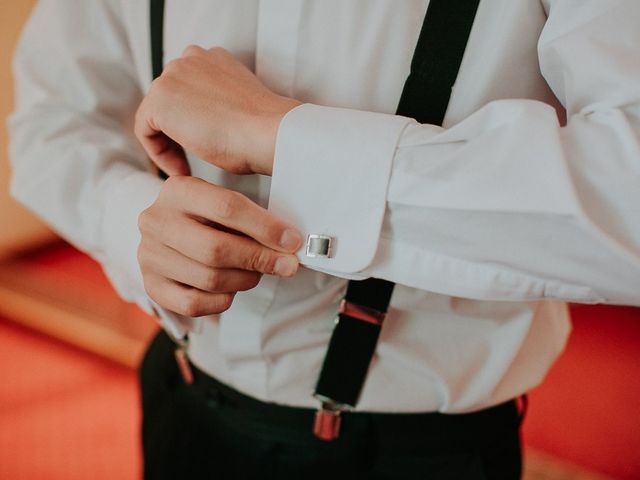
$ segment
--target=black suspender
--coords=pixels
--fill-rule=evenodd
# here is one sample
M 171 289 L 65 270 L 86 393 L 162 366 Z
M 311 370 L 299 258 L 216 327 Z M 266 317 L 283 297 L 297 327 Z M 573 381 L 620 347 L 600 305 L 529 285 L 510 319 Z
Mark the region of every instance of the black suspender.
M 151 52 L 152 74 L 153 79 L 157 78 L 162 73 L 163 67 L 163 58 L 164 50 L 163 46 L 164 28 L 164 0 L 150 0 L 149 11 Z
M 151 53 L 152 78 L 154 79 L 160 76 L 162 72 L 164 63 L 164 22 L 165 0 L 149 0 L 150 39 Z M 164 180 L 168 178 L 167 174 L 159 168 L 157 168 L 158 176 Z
M 453 86 L 456 80 L 480 0 L 431 0 L 428 7 L 411 64 L 410 74 L 405 83 L 397 111 L 398 114 L 416 119 L 420 123 L 441 125 L 445 115 Z
M 325 440 L 333 440 L 339 435 L 340 413 L 355 406 L 366 378 L 368 369 L 375 350 L 379 335 L 392 295 L 394 283 L 384 280 L 371 278 L 363 281 L 350 281 L 344 299 L 341 303 L 337 319 L 319 377 L 314 395 L 322 404 L 316 416 L 314 430 L 316 436 Z M 414 54 L 409 75 L 405 83 L 396 114 L 414 118 L 419 122 L 441 125 L 449 102 L 452 88 L 457 76 L 477 9 L 480 0 L 430 0 Z
M 394 283 L 372 278 L 364 281 L 350 281 L 344 299 L 341 303 L 336 325 L 331 338 L 314 394 L 323 404 L 316 417 L 314 432 L 320 439 L 331 440 L 338 436 L 341 412 L 355 406 L 365 381 L 370 362 L 374 354 L 378 338 L 392 295 Z M 398 114 L 416 119 L 420 123 L 441 125 L 449 102 L 452 88 L 457 76 L 480 0 L 430 0 L 411 64 L 410 73 L 405 83 L 397 110 Z M 150 30 L 153 79 L 161 74 L 163 63 L 163 34 L 164 0 L 150 0 Z

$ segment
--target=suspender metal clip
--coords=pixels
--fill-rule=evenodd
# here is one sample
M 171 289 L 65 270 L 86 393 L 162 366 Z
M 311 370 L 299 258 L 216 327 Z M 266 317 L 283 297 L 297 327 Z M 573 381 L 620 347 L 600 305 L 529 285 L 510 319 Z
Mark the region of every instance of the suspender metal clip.
M 194 377 L 193 373 L 186 351 L 186 347 L 178 345 L 174 352 L 175 357 L 181 376 L 186 385 L 190 385 L 194 383 Z
M 315 396 L 322 401 L 321 408 L 318 409 L 315 416 L 313 432 L 316 437 L 325 441 L 333 441 L 339 437 L 341 424 L 341 413 L 348 410 L 349 406 L 335 402 L 332 400 Z

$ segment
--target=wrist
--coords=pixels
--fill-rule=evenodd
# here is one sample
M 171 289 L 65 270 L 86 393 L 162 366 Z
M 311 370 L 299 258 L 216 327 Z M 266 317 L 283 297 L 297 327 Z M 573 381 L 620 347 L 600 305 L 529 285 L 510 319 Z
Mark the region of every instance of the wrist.
M 258 133 L 254 140 L 258 139 L 257 144 L 260 145 L 251 166 L 254 173 L 271 176 L 272 172 L 278 130 L 285 115 L 290 111 L 303 103 L 294 99 L 280 96 L 276 96 L 272 105 L 266 113 L 256 118 L 257 122 L 256 130 Z

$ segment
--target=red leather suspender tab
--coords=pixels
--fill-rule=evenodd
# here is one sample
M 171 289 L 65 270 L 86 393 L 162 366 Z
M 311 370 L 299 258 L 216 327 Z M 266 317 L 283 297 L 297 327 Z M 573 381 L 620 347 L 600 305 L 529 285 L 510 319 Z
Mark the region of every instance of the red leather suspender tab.
M 313 429 L 315 436 L 326 441 L 334 440 L 339 436 L 342 419 L 341 414 L 354 408 L 366 379 L 394 288 L 394 282 L 371 278 L 363 281 L 350 281 L 340 308 L 313 396 L 322 403 L 316 414 Z M 453 85 L 456 79 L 478 7 L 479 0 L 430 0 L 412 61 L 410 73 L 405 83 L 397 111 L 398 115 L 411 117 L 422 123 L 441 125 L 448 105 Z

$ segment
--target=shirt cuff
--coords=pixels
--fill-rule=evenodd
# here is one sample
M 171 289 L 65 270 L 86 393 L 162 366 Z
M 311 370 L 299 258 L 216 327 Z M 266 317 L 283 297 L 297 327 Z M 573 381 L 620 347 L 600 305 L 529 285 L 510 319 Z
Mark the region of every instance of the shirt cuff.
M 331 237 L 331 253 L 329 257 L 307 257 L 305 246 L 297 253 L 301 263 L 315 269 L 341 275 L 353 274 L 366 268 L 375 256 L 386 205 L 386 196 L 395 150 L 402 132 L 411 119 L 387 114 L 305 104 L 289 112 L 282 120 L 277 137 L 269 205 L 270 211 L 297 226 L 304 235 L 318 234 Z

